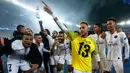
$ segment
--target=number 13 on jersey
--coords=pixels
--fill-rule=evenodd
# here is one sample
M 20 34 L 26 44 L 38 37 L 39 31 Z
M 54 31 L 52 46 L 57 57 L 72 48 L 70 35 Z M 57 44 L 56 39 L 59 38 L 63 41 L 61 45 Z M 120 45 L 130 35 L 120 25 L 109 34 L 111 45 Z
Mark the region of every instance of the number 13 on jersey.
M 90 47 L 89 44 L 87 44 L 83 42 L 79 43 L 80 47 L 79 46 L 78 54 L 85 58 L 88 57 L 88 52 L 90 51 Z

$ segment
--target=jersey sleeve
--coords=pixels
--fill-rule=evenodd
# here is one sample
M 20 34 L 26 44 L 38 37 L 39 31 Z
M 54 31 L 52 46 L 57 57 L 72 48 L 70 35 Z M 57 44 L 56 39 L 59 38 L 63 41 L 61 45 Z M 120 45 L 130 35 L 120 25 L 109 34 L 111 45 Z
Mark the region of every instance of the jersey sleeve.
M 11 47 L 13 50 L 17 50 L 23 47 L 22 45 L 22 41 L 20 40 L 16 40 L 11 43 Z
M 129 47 L 128 38 L 127 38 L 125 33 L 123 32 L 122 31 L 120 35 L 121 43 L 122 44 L 123 44 L 125 48 L 125 59 L 128 59 L 129 57 Z
M 73 32 L 69 30 L 68 29 L 68 34 L 67 35 L 70 39 L 72 42 L 78 35 L 78 34 Z

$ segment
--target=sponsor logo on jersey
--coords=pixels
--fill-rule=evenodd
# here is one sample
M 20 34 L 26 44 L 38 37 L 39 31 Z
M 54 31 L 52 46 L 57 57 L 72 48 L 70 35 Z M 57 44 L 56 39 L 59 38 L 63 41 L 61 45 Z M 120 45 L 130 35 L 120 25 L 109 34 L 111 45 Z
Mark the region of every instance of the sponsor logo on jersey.
M 96 42 L 96 44 L 104 44 L 104 42 Z
M 108 44 L 108 46 L 115 46 L 119 44 L 116 43 L 112 43 Z
M 128 38 L 126 37 L 123 39 L 126 40 Z
M 117 38 L 119 36 L 115 35 L 114 38 Z

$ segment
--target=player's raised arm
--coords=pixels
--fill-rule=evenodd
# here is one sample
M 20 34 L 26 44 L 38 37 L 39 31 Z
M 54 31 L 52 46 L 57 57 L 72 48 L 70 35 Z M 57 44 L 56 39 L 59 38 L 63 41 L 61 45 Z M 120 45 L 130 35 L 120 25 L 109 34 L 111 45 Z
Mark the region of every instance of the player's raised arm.
M 42 25 L 43 23 L 43 21 L 39 21 L 39 22 L 41 33 L 43 33 L 44 29 Z
M 68 33 L 68 28 L 67 30 L 66 26 L 63 26 L 65 25 L 58 20 L 58 19 L 53 13 L 50 7 L 43 1 L 42 2 L 45 6 L 44 5 L 44 10 L 53 17 L 53 19 L 60 29 L 66 33 Z
M 121 42 L 124 44 L 125 48 L 125 56 L 124 63 L 128 61 L 129 57 L 129 47 L 128 40 L 124 32 L 121 32 Z

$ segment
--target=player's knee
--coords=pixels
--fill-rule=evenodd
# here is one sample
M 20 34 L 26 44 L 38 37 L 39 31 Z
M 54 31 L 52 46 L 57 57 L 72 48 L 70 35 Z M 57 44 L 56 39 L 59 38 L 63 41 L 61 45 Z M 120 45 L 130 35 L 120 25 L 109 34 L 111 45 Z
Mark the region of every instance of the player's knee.
M 94 69 L 93 68 L 92 73 L 96 73 L 96 69 Z
M 68 72 L 72 72 L 73 69 L 71 65 L 68 65 Z
M 60 64 L 58 64 L 57 69 L 59 71 L 63 70 L 62 69 L 62 65 Z

